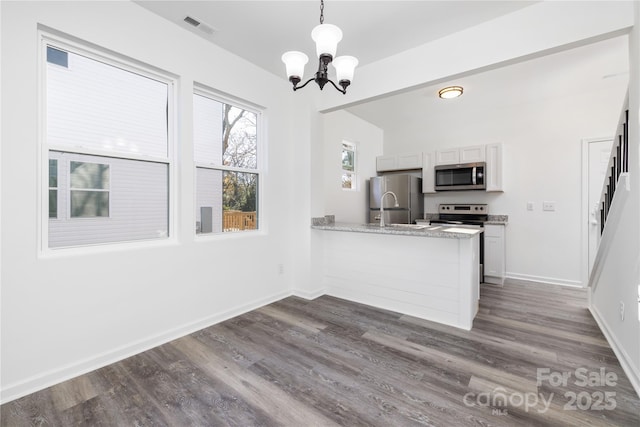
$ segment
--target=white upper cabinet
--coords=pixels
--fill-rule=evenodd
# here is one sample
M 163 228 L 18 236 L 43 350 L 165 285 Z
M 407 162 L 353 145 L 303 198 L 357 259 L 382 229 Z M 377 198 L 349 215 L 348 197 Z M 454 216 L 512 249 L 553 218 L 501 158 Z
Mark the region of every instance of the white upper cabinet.
M 383 171 L 388 171 L 397 169 L 397 156 L 377 156 L 376 159 L 376 169 L 378 172 Z
M 490 144 L 486 145 L 486 167 L 485 171 L 486 189 L 487 192 L 499 192 L 503 191 L 503 163 L 502 144 L 497 143 L 495 144 Z
M 455 149 L 439 150 L 435 152 L 435 165 L 452 164 L 456 164 L 460 163 L 460 157 L 459 153 L 461 151 L 457 148 L 453 148 Z
M 460 163 L 466 163 L 485 162 L 485 145 L 475 145 L 477 146 L 462 147 L 460 150 Z
M 435 153 L 431 152 L 423 152 L 422 171 L 422 193 L 435 193 Z
M 407 153 L 409 154 L 389 155 L 376 157 L 376 170 L 379 172 L 399 170 L 403 170 L 418 169 L 422 168 L 422 153 Z
M 477 146 L 472 146 L 439 150 L 435 154 L 435 165 L 444 165 L 466 163 L 485 162 L 485 145 L 475 145 Z
M 409 154 L 404 154 L 398 155 L 398 169 L 418 169 L 422 167 L 422 153 L 411 153 Z

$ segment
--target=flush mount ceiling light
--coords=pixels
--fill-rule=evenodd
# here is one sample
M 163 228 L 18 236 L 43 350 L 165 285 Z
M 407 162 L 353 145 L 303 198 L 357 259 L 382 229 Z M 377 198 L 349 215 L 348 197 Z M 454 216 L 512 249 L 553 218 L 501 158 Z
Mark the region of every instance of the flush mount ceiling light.
M 443 99 L 449 99 L 459 97 L 463 92 L 463 88 L 460 86 L 450 86 L 442 89 L 438 92 L 439 97 Z
M 353 78 L 355 68 L 358 64 L 358 60 L 352 56 L 342 56 L 334 58 L 337 48 L 337 44 L 342 38 L 342 32 L 337 26 L 330 24 L 324 24 L 324 1 L 321 0 L 320 11 L 320 24 L 312 30 L 311 35 L 316 44 L 316 50 L 319 60 L 318 70 L 313 78 L 310 79 L 300 86 L 297 85 L 303 80 L 304 68 L 309 59 L 307 55 L 301 52 L 295 51 L 291 51 L 285 52 L 282 56 L 282 60 L 286 66 L 286 70 L 289 81 L 293 84 L 293 90 L 295 91 L 304 87 L 311 81 L 315 81 L 322 90 L 326 83 L 331 83 L 335 89 L 346 95 L 346 88 L 350 85 Z M 328 78 L 328 64 L 332 64 L 336 71 L 338 83 L 343 89 L 339 88 L 333 81 Z

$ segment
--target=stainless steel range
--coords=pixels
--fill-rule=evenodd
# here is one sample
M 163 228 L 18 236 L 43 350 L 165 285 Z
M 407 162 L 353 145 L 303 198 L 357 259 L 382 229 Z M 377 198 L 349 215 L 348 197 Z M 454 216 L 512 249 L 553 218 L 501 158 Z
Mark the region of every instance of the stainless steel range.
M 488 205 L 484 204 L 440 204 L 438 210 L 439 218 L 431 221 L 433 223 L 456 224 L 462 224 L 483 226 L 488 218 Z
M 488 205 L 484 204 L 440 204 L 438 210 L 438 219 L 431 219 L 430 224 L 453 224 L 460 226 L 478 228 L 483 228 L 485 223 L 488 219 Z M 480 233 L 480 242 L 479 246 L 480 260 L 480 281 L 484 283 L 484 233 Z

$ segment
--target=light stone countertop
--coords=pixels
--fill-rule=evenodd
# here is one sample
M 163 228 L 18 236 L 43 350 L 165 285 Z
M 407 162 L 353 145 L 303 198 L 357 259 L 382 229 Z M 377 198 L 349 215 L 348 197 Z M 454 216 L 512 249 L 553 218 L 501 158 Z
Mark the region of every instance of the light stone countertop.
M 482 232 L 482 229 L 460 228 L 453 225 L 445 225 L 423 226 L 425 228 L 420 228 L 421 226 L 401 224 L 389 225 L 382 227 L 376 224 L 336 223 L 329 222 L 325 224 L 315 224 L 311 226 L 312 229 L 334 231 L 380 234 L 402 235 L 422 237 L 443 238 L 468 239 Z M 464 231 L 445 231 L 445 229 L 457 228 Z

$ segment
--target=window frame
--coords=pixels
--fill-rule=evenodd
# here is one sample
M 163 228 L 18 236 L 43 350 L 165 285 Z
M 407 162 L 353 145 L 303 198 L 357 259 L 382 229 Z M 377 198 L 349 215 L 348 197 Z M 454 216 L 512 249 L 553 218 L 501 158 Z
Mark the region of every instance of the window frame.
M 193 226 L 193 231 L 196 239 L 215 239 L 260 234 L 265 234 L 267 229 L 264 214 L 264 182 L 266 174 L 266 149 L 265 108 L 255 104 L 227 95 L 201 84 L 194 82 L 192 94 L 192 106 L 195 95 L 202 96 L 214 101 L 240 108 L 256 114 L 256 168 L 244 168 L 200 162 L 195 160 L 195 142 L 192 147 L 193 171 Z M 224 176 L 224 172 L 234 172 L 256 174 L 258 178 L 257 199 L 257 211 L 256 218 L 257 228 L 253 230 L 245 230 L 241 232 L 223 232 L 196 233 L 197 203 L 197 168 L 221 171 Z M 192 127 L 194 123 L 192 119 Z
M 39 145 L 37 162 L 38 184 L 38 225 L 39 257 L 82 254 L 93 251 L 118 250 L 139 247 L 173 245 L 178 242 L 177 229 L 177 168 L 178 155 L 177 132 L 178 77 L 170 73 L 91 44 L 49 30 L 39 29 L 38 82 L 38 141 Z M 163 157 L 109 151 L 83 147 L 79 149 L 48 143 L 47 136 L 47 46 L 73 53 L 163 83 L 167 85 L 167 155 Z M 168 210 L 167 237 L 144 240 L 127 240 L 112 242 L 49 248 L 49 220 L 48 214 L 49 174 L 49 151 L 56 151 L 70 153 L 167 164 L 168 170 Z M 74 221 L 85 219 L 72 217 L 68 211 L 68 217 Z M 98 217 L 106 219 L 110 217 Z
M 356 142 L 347 140 L 348 139 L 342 139 L 340 145 L 340 188 L 344 191 L 358 191 L 358 182 L 357 178 L 358 174 L 357 170 L 358 160 L 358 145 Z M 345 151 L 344 145 L 349 145 L 352 149 L 347 151 L 353 151 L 353 170 L 349 170 L 344 168 L 342 162 L 342 156 Z M 346 174 L 352 175 L 352 184 L 351 188 L 347 188 L 343 187 L 342 182 L 342 177 Z

